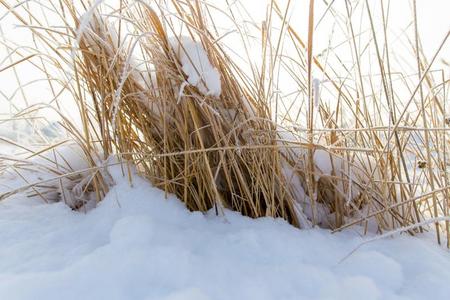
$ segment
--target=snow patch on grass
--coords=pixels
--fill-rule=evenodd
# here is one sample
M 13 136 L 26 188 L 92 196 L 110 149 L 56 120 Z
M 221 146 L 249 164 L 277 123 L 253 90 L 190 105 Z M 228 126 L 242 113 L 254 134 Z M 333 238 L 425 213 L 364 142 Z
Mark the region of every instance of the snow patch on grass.
M 207 54 L 201 43 L 197 42 L 186 36 L 182 36 L 178 37 L 173 37 L 168 40 L 171 46 L 181 63 L 183 72 L 188 76 L 187 81 L 191 86 L 196 86 L 203 95 L 219 97 L 221 93 L 221 82 L 220 75 L 217 69 L 211 64 Z

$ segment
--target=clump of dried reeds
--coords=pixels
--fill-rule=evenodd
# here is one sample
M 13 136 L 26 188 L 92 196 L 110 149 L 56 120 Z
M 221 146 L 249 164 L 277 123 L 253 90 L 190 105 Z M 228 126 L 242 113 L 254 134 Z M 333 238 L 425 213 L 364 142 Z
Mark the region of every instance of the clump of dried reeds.
M 115 44 L 113 28 L 95 14 L 80 35 L 79 42 L 81 55 L 79 74 L 86 82 L 93 95 L 94 106 L 101 122 L 102 143 L 105 150 L 114 149 L 125 159 L 134 162 L 138 169 L 157 186 L 169 193 L 174 193 L 192 210 L 206 211 L 212 208 L 219 210 L 226 208 L 236 210 L 250 217 L 270 216 L 283 218 L 295 225 L 299 225 L 292 193 L 283 175 L 275 125 L 271 120 L 266 102 L 237 80 L 237 69 L 218 45 L 214 43 L 209 32 L 200 21 L 202 12 L 198 7 L 190 6 L 188 11 L 179 15 L 198 16 L 190 22 L 192 39 L 201 42 L 206 50 L 209 58 L 220 74 L 222 92 L 218 97 L 205 95 L 194 86 L 186 85 L 187 77 L 174 50 L 170 45 L 168 35 L 157 15 L 152 9 L 145 7 L 138 11 L 143 17 L 138 25 L 141 32 L 146 33 L 141 42 L 141 48 L 148 65 L 146 69 L 149 74 L 143 75 L 134 70 L 128 59 L 132 54 Z
M 262 40 L 262 63 L 256 66 L 248 56 L 250 71 L 244 71 L 215 34 L 216 26 L 209 10 L 212 6 L 199 1 L 171 1 L 152 8 L 143 2 L 121 1 L 112 14 L 118 21 L 114 24 L 108 21 L 111 14 L 102 14 L 97 3 L 80 1 L 80 10 L 70 1 L 61 0 L 62 5 L 54 7 L 66 26 L 66 32 L 32 30 L 54 53 L 56 64 L 70 66 L 76 83 L 69 87 L 79 107 L 83 130 L 75 135 L 89 154 L 99 142 L 104 156 L 116 155 L 127 164 L 132 164 L 156 186 L 176 195 L 192 210 L 201 210 L 229 208 L 251 217 L 271 216 L 283 218 L 296 226 L 307 225 L 306 218 L 314 224 L 340 230 L 356 224 L 381 232 L 402 227 L 411 234 L 424 231 L 426 224 L 434 223 L 439 242 L 443 233 L 450 238 L 449 217 L 450 177 L 448 173 L 448 108 L 445 104 L 449 81 L 442 72 L 439 83 L 430 70 L 447 37 L 429 63 L 420 50 L 417 28 L 411 43 L 417 68 L 416 80 L 402 74 L 399 79 L 410 96 L 403 101 L 395 92 L 393 59 L 389 47 L 385 7 L 381 4 L 383 33 L 376 32 L 372 9 L 365 0 L 352 4 L 345 0 L 343 28 L 348 31 L 348 45 L 354 59 L 348 67 L 337 55 L 327 54 L 326 58 L 313 56 L 314 0 L 309 3 L 308 38 L 305 43 L 288 21 L 289 3 L 283 11 L 275 1 L 271 1 L 265 22 L 255 27 Z M 171 41 L 181 39 L 171 17 L 181 24 L 189 39 L 202 45 L 210 62 L 221 76 L 221 95 L 210 95 L 191 85 Z M 359 9 L 368 18 L 370 39 L 363 48 L 351 17 Z M 297 103 L 292 103 L 278 91 L 277 71 L 294 83 Z M 327 96 L 334 99 L 332 104 L 323 103 L 313 79 L 313 70 L 319 72 L 327 86 Z M 364 74 L 363 60 L 367 60 L 366 48 L 375 53 L 374 65 L 378 66 L 377 74 Z M 231 9 L 228 13 L 245 44 L 248 39 Z M 295 51 L 286 54 L 280 44 L 285 44 Z M 274 20 L 279 20 L 280 31 L 275 30 Z M 170 3 L 172 10 L 170 14 L 164 13 Z

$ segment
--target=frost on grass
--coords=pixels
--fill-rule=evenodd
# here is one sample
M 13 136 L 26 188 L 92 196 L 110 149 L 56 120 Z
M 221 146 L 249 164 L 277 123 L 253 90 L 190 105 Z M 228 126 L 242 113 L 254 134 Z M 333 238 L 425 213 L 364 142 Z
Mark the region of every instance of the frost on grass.
M 219 72 L 211 63 L 206 52 L 201 43 L 197 42 L 186 36 L 182 36 L 180 37 L 173 37 L 169 38 L 169 42 L 178 59 L 182 65 L 182 70 L 187 76 L 187 82 L 191 85 L 197 87 L 198 89 L 203 95 L 208 96 L 219 97 L 221 93 L 221 81 Z

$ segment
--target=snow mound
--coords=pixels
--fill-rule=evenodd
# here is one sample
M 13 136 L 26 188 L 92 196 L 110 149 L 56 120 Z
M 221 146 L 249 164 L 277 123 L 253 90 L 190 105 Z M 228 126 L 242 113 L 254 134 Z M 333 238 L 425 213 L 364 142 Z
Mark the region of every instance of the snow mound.
M 446 299 L 450 292 L 450 254 L 424 239 L 402 236 L 393 239 L 379 240 L 365 245 L 342 261 L 352 250 L 366 239 L 351 231 L 333 235 L 322 229 L 298 230 L 280 219 L 264 218 L 254 220 L 226 210 L 225 217 L 217 217 L 212 213 L 189 212 L 180 201 L 173 197 L 164 200 L 164 192 L 153 187 L 135 175 L 132 188 L 117 167 L 110 170 L 117 183 L 97 208 L 87 213 L 74 212 L 62 203 L 45 204 L 18 194 L 0 203 L 0 299 L 161 299 L 165 300 L 279 299 Z

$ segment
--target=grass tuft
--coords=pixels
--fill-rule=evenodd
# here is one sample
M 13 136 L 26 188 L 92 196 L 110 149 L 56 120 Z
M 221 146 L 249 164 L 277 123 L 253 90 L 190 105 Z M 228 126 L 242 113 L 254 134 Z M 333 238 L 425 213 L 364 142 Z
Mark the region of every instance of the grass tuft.
M 219 215 L 225 207 L 254 218 L 267 216 L 283 218 L 298 228 L 318 225 L 338 231 L 358 224 L 366 231 L 406 231 L 413 234 L 427 230 L 433 222 L 438 243 L 450 239 L 449 213 L 450 183 L 449 167 L 448 70 L 434 68 L 446 47 L 449 31 L 430 60 L 426 58 L 420 44 L 416 3 L 412 2 L 412 32 L 405 32 L 404 46 L 410 54 L 400 58 L 396 55 L 389 26 L 389 9 L 384 1 L 375 6 L 367 1 L 344 1 L 341 6 L 330 3 L 316 23 L 314 16 L 316 1 L 309 1 L 306 43 L 290 19 L 291 3 L 270 2 L 263 23 L 243 22 L 242 17 L 246 13 L 238 1 L 225 9 L 203 1 L 165 1 L 160 4 L 122 0 L 110 6 L 100 2 L 60 0 L 58 4 L 53 2 L 12 5 L 4 0 L 0 0 L 4 7 L 32 32 L 43 52 L 34 54 L 19 48 L 10 63 L 0 67 L 0 72 L 7 71 L 26 63 L 35 64 L 45 75 L 54 91 L 50 67 L 66 75 L 58 83 L 74 100 L 80 125 L 76 125 L 61 113 L 61 124 L 82 149 L 93 170 L 100 169 L 100 161 L 114 155 L 123 163 L 124 174 L 132 181 L 130 168 L 135 168 L 156 186 L 179 197 L 190 210 L 206 211 L 214 208 Z M 180 51 L 187 53 L 185 39 L 201 47 L 220 78 L 220 93 L 206 93 L 209 79 L 199 70 L 188 70 L 186 65 L 196 66 L 197 57 L 180 57 Z M 336 44 L 332 36 L 324 53 L 315 56 L 312 45 L 322 37 L 317 33 L 320 22 L 328 17 L 334 20 L 335 28 L 345 35 L 345 41 Z M 89 187 L 100 201 L 109 188 L 104 172 L 96 172 Z M 52 26 L 32 14 L 29 5 L 39 5 L 61 22 L 59 27 Z M 232 23 L 232 29 L 224 32 L 216 18 Z M 357 32 L 356 17 L 366 20 L 366 28 Z M 349 62 L 341 58 L 342 50 L 352 57 Z M 196 72 L 200 79 L 193 84 L 192 72 Z M 103 159 L 92 158 L 93 153 L 101 153 Z M 55 100 L 54 106 L 62 105 L 60 100 Z M 44 57 L 51 65 L 42 64 Z

